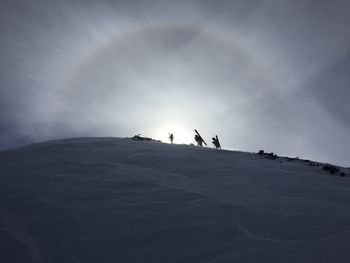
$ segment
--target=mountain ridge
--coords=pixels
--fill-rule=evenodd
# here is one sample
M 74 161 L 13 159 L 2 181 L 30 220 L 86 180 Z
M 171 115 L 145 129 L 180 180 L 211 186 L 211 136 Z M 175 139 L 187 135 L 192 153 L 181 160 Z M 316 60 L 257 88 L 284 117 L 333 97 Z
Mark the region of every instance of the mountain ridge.
M 151 141 L 135 141 L 128 138 L 75 138 L 38 143 L 0 152 L 0 230 L 0 244 L 9 252 L 0 258 L 4 262 L 185 262 L 311 262 L 331 262 L 336 257 L 339 262 L 347 262 L 350 258 L 346 244 L 350 239 L 350 182 L 348 177 L 334 176 L 320 166 L 311 166 L 306 161 L 282 157 L 268 160 L 265 155 L 205 148 L 186 145 L 174 145 Z M 342 172 L 348 173 L 348 169 L 341 168 Z

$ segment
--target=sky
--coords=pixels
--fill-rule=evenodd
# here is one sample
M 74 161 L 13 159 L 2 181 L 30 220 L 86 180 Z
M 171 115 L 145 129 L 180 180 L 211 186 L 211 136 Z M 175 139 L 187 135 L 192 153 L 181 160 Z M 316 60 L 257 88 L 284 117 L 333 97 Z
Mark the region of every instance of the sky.
M 0 150 L 20 145 L 54 139 L 87 136 L 129 137 L 138 134 L 166 141 L 169 133 L 174 133 L 175 143 L 194 143 L 194 128 L 200 132 L 209 145 L 212 136 L 218 135 L 224 149 L 256 152 L 261 149 L 283 155 L 311 159 L 350 167 L 350 103 L 350 2 L 346 0 L 197 0 L 159 1 L 66 0 L 58 1 L 36 0 L 2 0 L 0 14 Z

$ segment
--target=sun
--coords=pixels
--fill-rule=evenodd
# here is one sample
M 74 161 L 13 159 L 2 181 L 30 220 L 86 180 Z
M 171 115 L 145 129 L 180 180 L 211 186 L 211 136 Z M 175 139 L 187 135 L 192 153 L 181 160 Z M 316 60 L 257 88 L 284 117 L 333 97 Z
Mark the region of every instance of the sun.
M 179 144 L 188 144 L 193 143 L 193 135 L 190 130 L 185 128 L 181 125 L 175 123 L 173 124 L 167 124 L 158 128 L 156 131 L 155 135 L 157 139 L 161 140 L 163 142 L 170 143 L 169 136 L 172 133 L 174 136 L 174 142 L 172 143 Z

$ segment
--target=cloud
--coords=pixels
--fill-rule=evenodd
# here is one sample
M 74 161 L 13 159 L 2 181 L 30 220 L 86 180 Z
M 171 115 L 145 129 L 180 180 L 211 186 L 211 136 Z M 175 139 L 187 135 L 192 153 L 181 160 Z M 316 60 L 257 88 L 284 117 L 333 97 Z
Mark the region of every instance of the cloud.
M 349 71 L 350 69 L 350 50 L 349 54 L 339 61 L 331 65 L 325 69 L 318 75 L 314 79 L 310 86 L 312 86 L 309 92 L 316 98 L 320 106 L 324 109 L 340 122 L 340 123 L 350 129 L 350 103 L 349 105 L 350 91 L 349 87 L 350 79 Z
M 154 136 L 167 125 L 172 126 L 171 122 L 198 129 L 207 137 L 219 134 L 224 147 L 245 150 L 256 150 L 261 147 L 281 154 L 305 156 L 345 164 L 349 152 L 344 141 L 350 125 L 348 99 L 349 43 L 350 4 L 346 0 L 326 1 L 273 1 L 261 0 L 211 1 L 207 0 L 175 1 L 63 1 L 57 2 L 37 0 L 29 1 L 16 0 L 3 2 L 0 12 L 0 59 L 0 147 L 4 148 L 26 143 L 56 138 L 80 136 L 128 136 L 141 132 Z

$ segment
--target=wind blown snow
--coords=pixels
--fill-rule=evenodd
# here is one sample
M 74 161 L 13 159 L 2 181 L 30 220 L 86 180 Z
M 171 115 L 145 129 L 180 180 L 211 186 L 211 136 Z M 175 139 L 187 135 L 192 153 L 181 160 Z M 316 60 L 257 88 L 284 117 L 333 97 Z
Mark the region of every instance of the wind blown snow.
M 329 174 L 317 166 L 309 166 L 300 160 L 289 161 L 284 158 L 270 160 L 255 154 L 211 149 L 185 145 L 172 145 L 155 142 L 143 142 L 113 138 L 80 138 L 47 142 L 0 152 L 0 262 L 7 262 L 167 262 L 315 262 L 350 262 L 350 177 L 342 177 Z M 342 172 L 349 173 L 348 169 L 342 168 Z

